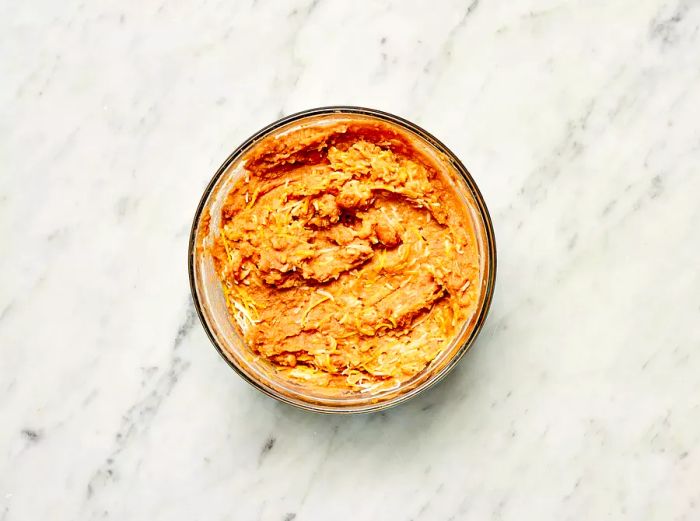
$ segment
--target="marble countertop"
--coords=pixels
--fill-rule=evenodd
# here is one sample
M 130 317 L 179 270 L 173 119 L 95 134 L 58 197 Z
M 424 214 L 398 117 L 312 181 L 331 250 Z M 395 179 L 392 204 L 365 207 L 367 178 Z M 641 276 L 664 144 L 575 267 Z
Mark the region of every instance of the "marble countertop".
M 362 520 L 557 519 L 700 520 L 700 3 L 694 0 L 465 2 L 350 2 L 327 0 L 220 2 L 102 2 L 33 0 L 0 5 L 0 363 L 0 520 Z M 191 219 L 203 188 L 230 151 L 247 136 L 284 114 L 327 104 L 355 104 L 386 110 L 413 120 L 439 137 L 463 159 L 482 189 L 493 216 L 499 251 L 498 285 L 490 317 L 473 350 L 444 382 L 403 406 L 369 416 L 331 417 L 299 411 L 262 395 L 233 373 L 211 346 L 192 310 L 187 277 L 186 250 Z

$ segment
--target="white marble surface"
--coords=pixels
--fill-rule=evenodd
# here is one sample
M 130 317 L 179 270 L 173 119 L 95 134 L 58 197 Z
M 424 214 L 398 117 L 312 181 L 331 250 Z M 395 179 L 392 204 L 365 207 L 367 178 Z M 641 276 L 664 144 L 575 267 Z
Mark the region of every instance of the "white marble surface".
M 699 0 L 357 2 L 322 0 L 223 2 L 29 1 L 0 4 L 0 441 L 0 520 L 401 520 L 700 520 L 700 4 Z M 395 112 L 425 126 L 455 150 L 474 174 L 493 213 L 499 249 L 498 289 L 489 321 L 474 349 L 444 383 L 407 404 L 384 413 L 351 417 L 318 416 L 278 404 L 247 385 L 217 356 L 192 312 L 186 270 L 186 241 L 196 202 L 214 170 L 240 141 L 280 115 L 325 104 L 360 104 Z

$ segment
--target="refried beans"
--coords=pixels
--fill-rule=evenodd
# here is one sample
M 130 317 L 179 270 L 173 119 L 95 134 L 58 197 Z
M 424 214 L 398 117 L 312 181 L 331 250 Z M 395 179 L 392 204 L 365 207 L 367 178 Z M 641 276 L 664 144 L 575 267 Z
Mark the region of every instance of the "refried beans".
M 244 157 L 244 173 L 232 188 L 222 209 L 219 233 L 210 249 L 230 313 L 241 327 L 248 347 L 278 372 L 299 383 L 353 391 L 365 391 L 397 385 L 420 373 L 445 349 L 474 312 L 479 298 L 479 259 L 475 233 L 467 206 L 454 187 L 454 175 L 422 153 L 407 134 L 387 122 L 359 121 L 304 128 L 260 140 Z

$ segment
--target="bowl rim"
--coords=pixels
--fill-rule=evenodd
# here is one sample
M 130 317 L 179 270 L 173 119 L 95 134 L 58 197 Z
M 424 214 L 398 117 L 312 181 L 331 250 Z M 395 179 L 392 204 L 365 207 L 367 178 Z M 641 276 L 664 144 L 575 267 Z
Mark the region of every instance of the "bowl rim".
M 403 403 L 430 388 L 446 377 L 471 348 L 482 329 L 490 309 L 495 289 L 497 264 L 496 243 L 492 220 L 482 194 L 469 171 L 457 156 L 443 143 L 433 135 L 411 121 L 382 110 L 352 105 L 334 105 L 313 108 L 296 112 L 272 122 L 256 132 L 235 148 L 217 170 L 205 188 L 197 206 L 191 226 L 188 248 L 188 274 L 192 301 L 200 321 L 210 341 L 219 354 L 238 375 L 259 391 L 279 401 L 304 410 L 327 414 L 356 414 L 380 411 Z M 448 158 L 467 185 L 473 196 L 476 207 L 484 225 L 484 240 L 489 257 L 485 260 L 488 268 L 484 298 L 471 331 L 459 349 L 443 368 L 421 384 L 404 393 L 387 400 L 348 408 L 296 401 L 260 383 L 232 361 L 224 352 L 207 323 L 199 296 L 195 276 L 195 263 L 197 234 L 203 211 L 213 189 L 232 163 L 257 142 L 284 125 L 312 117 L 349 114 L 373 117 L 399 126 L 417 135 Z

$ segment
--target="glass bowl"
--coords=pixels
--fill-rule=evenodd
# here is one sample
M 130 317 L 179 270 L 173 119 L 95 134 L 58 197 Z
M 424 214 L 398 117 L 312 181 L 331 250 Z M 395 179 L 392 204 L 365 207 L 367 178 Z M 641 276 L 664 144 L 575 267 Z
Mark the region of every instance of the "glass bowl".
M 429 133 L 412 123 L 389 113 L 360 107 L 337 106 L 312 109 L 294 114 L 279 120 L 264 128 L 241 144 L 221 165 L 206 188 L 195 213 L 189 243 L 188 262 L 191 291 L 195 307 L 206 332 L 218 352 L 239 375 L 262 392 L 285 403 L 305 409 L 325 413 L 352 413 L 376 411 L 404 402 L 436 383 L 447 374 L 470 348 L 482 327 L 489 309 L 494 289 L 496 269 L 496 253 L 494 233 L 488 210 L 474 180 L 459 159 L 443 144 Z M 262 139 L 272 135 L 283 135 L 301 128 L 359 119 L 378 120 L 395 128 L 410 138 L 414 146 L 445 170 L 452 185 L 468 208 L 478 245 L 480 272 L 480 291 L 476 311 L 454 338 L 424 370 L 395 387 L 379 391 L 338 393 L 303 385 L 280 375 L 246 345 L 239 327 L 229 314 L 222 289 L 211 256 L 207 251 L 218 233 L 222 206 L 233 183 L 245 175 L 243 156 Z

